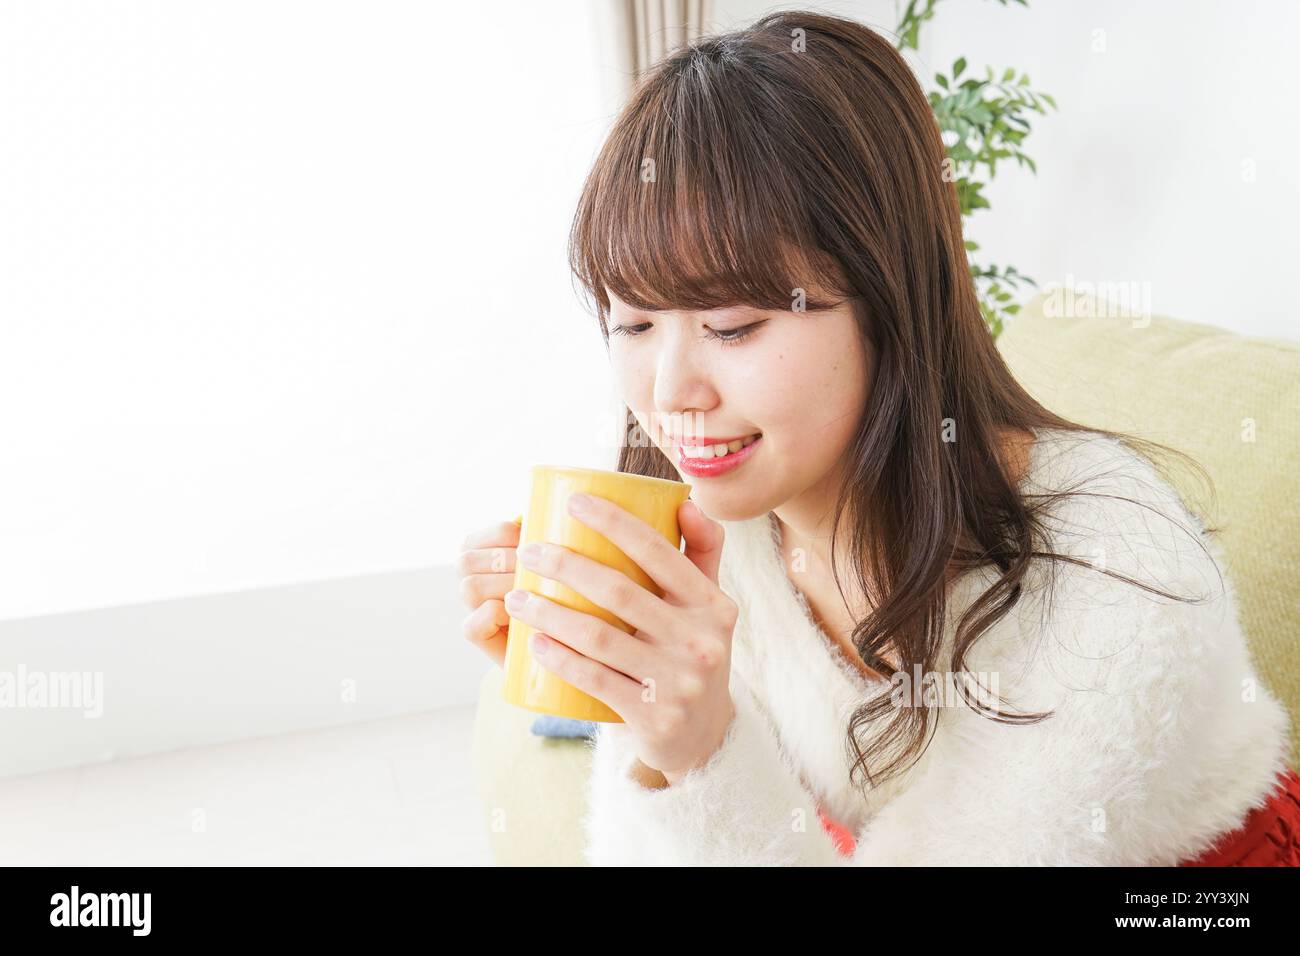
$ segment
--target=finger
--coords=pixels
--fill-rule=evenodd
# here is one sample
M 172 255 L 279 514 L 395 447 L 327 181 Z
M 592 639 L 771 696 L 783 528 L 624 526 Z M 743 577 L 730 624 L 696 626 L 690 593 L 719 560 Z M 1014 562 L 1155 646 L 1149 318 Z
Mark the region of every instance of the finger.
M 529 651 L 542 666 L 581 691 L 603 702 L 625 720 L 640 705 L 643 686 L 623 674 L 581 654 L 550 635 L 542 633 L 540 637 L 543 646 L 540 650 L 530 646 Z M 530 644 L 537 640 L 536 634 Z
M 496 600 L 485 602 L 465 618 L 462 625 L 463 634 L 468 641 L 486 653 L 500 666 L 504 666 L 509 618 L 502 603 Z
M 463 577 L 472 574 L 503 573 L 513 573 L 516 567 L 516 549 L 512 547 L 498 547 L 461 551 L 456 563 L 456 575 Z
M 545 597 L 524 591 L 511 591 L 505 606 L 508 614 L 561 641 L 579 653 L 639 681 L 650 670 L 650 648 L 640 640 L 593 615 L 568 608 Z M 524 600 L 516 605 L 510 598 L 517 594 Z
M 688 499 L 678 510 L 678 519 L 685 542 L 684 554 L 711 581 L 717 585 L 725 533 L 724 528 L 705 514 L 694 501 Z
M 569 511 L 577 519 L 605 537 L 643 570 L 665 593 L 684 599 L 700 595 L 708 580 L 693 562 L 686 560 L 676 543 L 671 543 L 656 529 L 612 501 L 594 494 L 587 494 L 590 504 L 581 512 Z
M 498 522 L 476 531 L 467 536 L 462 543 L 460 550 L 465 551 L 481 548 L 510 547 L 517 547 L 521 530 L 521 526 L 513 521 Z
M 526 568 L 545 578 L 564 584 L 597 606 L 613 614 L 634 629 L 651 635 L 663 633 L 668 620 L 668 610 L 663 600 L 622 572 L 561 545 L 539 542 L 538 557 L 532 558 L 524 551 L 518 554 L 518 560 Z
M 514 573 L 501 573 L 499 574 L 473 574 L 460 579 L 459 593 L 462 604 L 472 609 L 476 608 L 486 600 L 503 598 L 513 585 Z

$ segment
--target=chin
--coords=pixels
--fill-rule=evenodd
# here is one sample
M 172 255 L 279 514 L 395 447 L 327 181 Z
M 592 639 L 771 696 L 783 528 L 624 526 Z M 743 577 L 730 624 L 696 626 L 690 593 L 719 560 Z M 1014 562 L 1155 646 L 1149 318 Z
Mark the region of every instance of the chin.
M 766 514 L 768 509 L 755 510 L 752 505 L 747 506 L 743 503 L 729 503 L 724 500 L 715 500 L 713 495 L 696 495 L 700 485 L 696 482 L 692 494 L 692 499 L 708 518 L 717 521 L 734 522 L 745 521 Z M 687 483 L 691 483 L 691 476 L 683 476 Z

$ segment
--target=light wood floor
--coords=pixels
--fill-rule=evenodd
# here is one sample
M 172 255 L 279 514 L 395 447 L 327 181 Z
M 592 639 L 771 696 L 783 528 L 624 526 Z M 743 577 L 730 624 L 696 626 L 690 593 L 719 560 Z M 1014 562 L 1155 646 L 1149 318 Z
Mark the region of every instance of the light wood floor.
M 156 755 L 0 780 L 0 865 L 491 865 L 487 836 L 472 777 L 470 754 L 474 707 L 455 707 L 423 714 Z

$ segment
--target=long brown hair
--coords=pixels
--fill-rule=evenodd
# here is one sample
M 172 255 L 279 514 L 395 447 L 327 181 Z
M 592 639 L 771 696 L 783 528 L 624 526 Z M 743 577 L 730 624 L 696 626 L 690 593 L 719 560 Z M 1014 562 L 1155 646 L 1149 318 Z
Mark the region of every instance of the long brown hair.
M 583 188 L 570 235 L 570 266 L 592 300 L 608 348 L 609 290 L 635 308 L 705 310 L 743 303 L 766 309 L 791 309 L 793 289 L 814 284 L 831 292 L 805 303 L 810 312 L 852 300 L 860 331 L 879 357 L 871 397 L 848 450 L 848 476 L 837 497 L 830 550 L 847 512 L 854 572 L 874 610 L 854 627 L 853 643 L 866 662 L 891 643 L 904 673 L 935 670 L 943 636 L 948 573 L 993 565 L 1002 576 L 961 616 L 950 668 L 961 675 L 969 646 L 1020 599 L 1023 579 L 1033 557 L 1090 566 L 1087 561 L 1049 551 L 1041 514 L 1056 499 L 1081 492 L 1071 489 L 1040 495 L 1022 494 L 998 449 L 1003 431 L 1048 428 L 1109 435 L 1151 460 L 1153 451 L 1174 453 L 1208 474 L 1185 454 L 1160 443 L 1068 421 L 1035 402 L 1009 372 L 982 317 L 964 246 L 956 186 L 943 172 L 944 148 L 932 108 L 905 61 L 887 39 L 851 19 L 787 10 L 765 16 L 747 29 L 697 40 L 647 71 L 617 119 Z M 892 707 L 887 689 L 853 713 L 847 742 L 869 785 L 904 770 L 924 753 L 933 721 L 929 707 Z M 680 481 L 679 473 L 624 409 L 629 432 L 619 452 L 618 470 Z M 975 708 L 1003 723 L 1038 722 L 1052 714 Z M 895 718 L 861 748 L 856 731 L 891 709 Z M 943 422 L 960 423 L 960 441 L 941 440 Z M 1155 594 L 1186 600 L 1101 568 Z M 868 764 L 887 754 L 894 757 L 873 773 Z

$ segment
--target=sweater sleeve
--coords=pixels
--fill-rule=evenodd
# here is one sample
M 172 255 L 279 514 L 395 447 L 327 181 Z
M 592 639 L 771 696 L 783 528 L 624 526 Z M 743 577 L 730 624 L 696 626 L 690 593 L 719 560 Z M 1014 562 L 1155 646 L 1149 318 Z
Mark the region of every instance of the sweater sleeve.
M 586 858 L 593 866 L 838 865 L 842 859 L 816 814 L 816 803 L 792 769 L 769 722 L 747 688 L 733 680 L 732 694 L 736 712 L 723 743 L 706 764 L 688 773 L 675 785 L 660 789 L 645 788 L 630 775 L 637 758 L 625 724 L 601 724 L 595 739 L 583 826 Z

